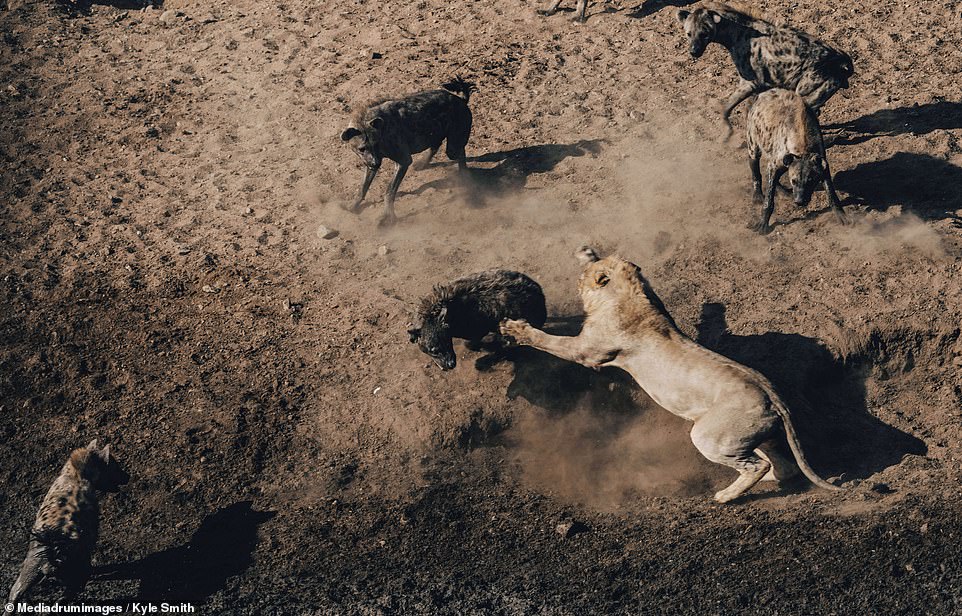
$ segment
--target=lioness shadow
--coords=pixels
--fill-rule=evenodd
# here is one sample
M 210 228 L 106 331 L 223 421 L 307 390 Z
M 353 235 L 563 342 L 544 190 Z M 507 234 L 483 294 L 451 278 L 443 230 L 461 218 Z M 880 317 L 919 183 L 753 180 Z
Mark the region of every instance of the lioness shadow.
M 598 154 L 606 141 L 602 139 L 583 140 L 569 144 L 548 144 L 524 147 L 468 158 L 469 168 L 460 176 L 455 174 L 423 184 L 416 189 L 405 194 L 418 195 L 430 189 L 448 188 L 458 181 L 462 184 L 466 192 L 468 203 L 473 207 L 482 207 L 488 198 L 496 198 L 523 189 L 530 175 L 550 172 L 561 162 L 567 158 Z M 476 163 L 498 163 L 492 167 L 479 167 Z M 436 162 L 431 165 L 452 165 L 452 162 Z
M 865 382 L 868 370 L 841 362 L 818 340 L 800 335 L 771 332 L 765 334 L 741 336 L 729 333 L 723 304 L 705 303 L 702 308 L 697 337 L 699 343 L 762 373 L 771 381 L 790 410 L 806 456 L 815 469 L 825 478 L 845 473 L 846 477 L 863 479 L 900 462 L 905 454 L 923 455 L 928 450 L 921 440 L 884 423 L 867 410 Z
M 937 101 L 932 103 L 892 109 L 882 109 L 850 121 L 824 126 L 827 131 L 841 131 L 834 141 L 834 145 L 851 145 L 863 143 L 877 137 L 907 134 L 920 135 L 927 134 L 940 129 L 962 129 L 962 102 Z
M 849 193 L 849 200 L 864 205 L 868 209 L 883 209 L 898 205 L 924 219 L 929 220 L 948 218 L 957 219 L 956 211 L 962 208 L 962 168 L 941 159 L 923 154 L 900 152 L 888 159 L 864 163 L 835 175 L 835 183 L 840 190 Z
M 257 533 L 258 527 L 275 516 L 275 512 L 255 511 L 250 501 L 242 501 L 221 509 L 205 518 L 186 544 L 170 548 L 129 563 L 105 567 L 99 579 L 139 580 L 139 592 L 133 600 L 156 603 L 166 602 L 171 603 L 183 602 L 201 604 L 226 585 L 229 578 L 243 573 L 252 563 L 252 555 L 258 542 Z

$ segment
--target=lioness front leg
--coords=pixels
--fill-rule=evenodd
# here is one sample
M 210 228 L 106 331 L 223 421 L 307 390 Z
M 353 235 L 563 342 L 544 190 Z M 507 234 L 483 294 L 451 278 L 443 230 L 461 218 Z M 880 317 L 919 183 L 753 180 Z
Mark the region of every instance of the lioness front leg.
M 517 344 L 530 346 L 564 359 L 596 369 L 613 361 L 618 355 L 618 349 L 604 348 L 589 342 L 581 335 L 575 337 L 550 335 L 533 327 L 525 321 L 513 320 L 505 320 L 500 327 L 501 333 L 513 339 Z

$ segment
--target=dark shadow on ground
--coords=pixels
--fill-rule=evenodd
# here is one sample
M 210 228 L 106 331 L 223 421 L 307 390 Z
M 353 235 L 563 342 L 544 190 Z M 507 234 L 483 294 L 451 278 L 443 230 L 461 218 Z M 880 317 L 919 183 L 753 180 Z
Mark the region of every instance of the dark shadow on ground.
M 630 11 L 627 16 L 631 18 L 640 19 L 645 18 L 667 7 L 677 7 L 675 8 L 685 7 L 695 3 L 698 0 L 646 0 L 641 4 Z
M 847 122 L 824 126 L 827 131 L 837 131 L 841 133 L 833 139 L 833 145 L 850 145 L 862 143 L 878 137 L 908 134 L 919 135 L 927 134 L 940 129 L 962 129 L 962 102 L 938 101 L 931 103 L 893 109 L 882 109 Z
M 957 219 L 955 212 L 962 207 L 962 168 L 952 164 L 945 160 L 922 154 L 900 152 L 888 159 L 864 163 L 835 175 L 835 182 L 838 189 L 849 193 L 849 200 L 863 205 L 868 209 L 883 209 L 898 205 L 924 219 L 929 220 L 948 218 Z
M 790 410 L 805 453 L 813 467 L 825 478 L 844 473 L 846 477 L 863 479 L 900 462 L 905 454 L 925 455 L 927 449 L 923 441 L 884 423 L 872 415 L 867 408 L 865 382 L 872 366 L 850 365 L 840 361 L 818 340 L 800 335 L 772 332 L 760 335 L 739 336 L 728 332 L 724 305 L 706 302 L 703 307 L 696 340 L 701 344 L 762 373 L 771 381 Z
M 75 12 L 79 14 L 89 14 L 90 8 L 95 5 L 108 6 L 125 10 L 140 10 L 150 6 L 157 8 L 162 8 L 164 0 L 58 0 L 58 5 L 70 12 Z
M 465 174 L 454 173 L 443 178 L 426 183 L 406 194 L 420 194 L 429 189 L 448 188 L 460 182 L 465 191 L 468 203 L 473 207 L 482 207 L 487 199 L 501 196 L 523 189 L 530 175 L 551 172 L 559 163 L 568 158 L 589 155 L 596 156 L 607 141 L 598 139 L 596 140 L 583 140 L 569 144 L 549 144 L 524 147 L 467 158 L 469 166 Z M 498 163 L 492 167 L 478 167 L 476 163 Z M 434 165 L 453 165 L 449 162 L 445 163 L 435 162 Z
M 207 516 L 186 544 L 170 548 L 129 563 L 104 567 L 97 577 L 103 579 L 140 580 L 138 595 L 132 600 L 158 604 L 162 602 L 203 604 L 212 595 L 223 588 L 231 577 L 241 574 L 252 564 L 252 555 L 258 542 L 257 527 L 276 516 L 275 512 L 254 511 L 251 501 L 242 501 L 221 509 Z

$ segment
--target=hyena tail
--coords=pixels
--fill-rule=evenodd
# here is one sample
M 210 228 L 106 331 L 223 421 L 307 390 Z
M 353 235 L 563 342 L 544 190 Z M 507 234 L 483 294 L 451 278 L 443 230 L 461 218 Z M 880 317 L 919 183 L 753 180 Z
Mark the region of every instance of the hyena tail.
M 29 591 L 43 576 L 43 566 L 46 560 L 44 547 L 36 542 L 31 542 L 27 555 L 17 579 L 14 584 L 11 590 L 7 602 L 16 604 L 19 598 Z
M 472 92 L 476 91 L 475 84 L 467 81 L 459 75 L 452 80 L 446 83 L 442 84 L 442 88 L 459 96 L 467 102 L 469 99 Z

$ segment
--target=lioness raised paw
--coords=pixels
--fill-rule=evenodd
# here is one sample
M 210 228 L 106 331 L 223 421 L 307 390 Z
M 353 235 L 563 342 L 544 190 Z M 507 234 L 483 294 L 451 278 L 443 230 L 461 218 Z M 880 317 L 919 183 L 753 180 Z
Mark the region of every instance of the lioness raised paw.
M 521 345 L 528 344 L 530 339 L 528 332 L 531 327 L 527 321 L 521 320 L 509 320 L 502 321 L 499 328 L 502 335 L 507 337 L 517 344 Z

